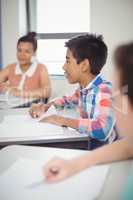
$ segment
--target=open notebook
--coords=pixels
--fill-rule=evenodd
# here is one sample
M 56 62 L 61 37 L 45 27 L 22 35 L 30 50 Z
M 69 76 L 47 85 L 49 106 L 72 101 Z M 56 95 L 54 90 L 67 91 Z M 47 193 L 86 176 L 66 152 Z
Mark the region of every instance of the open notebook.
M 63 129 L 62 127 L 55 125 L 51 125 L 53 124 L 39 122 L 42 118 L 53 114 L 56 114 L 56 108 L 55 110 L 54 106 L 51 106 L 49 110 L 40 117 L 39 119 L 35 119 L 31 118 L 29 114 L 27 113 L 23 115 L 8 115 L 4 117 L 4 119 L 0 125 L 0 138 L 15 138 L 30 137 L 34 137 L 50 135 L 57 135 L 64 134 Z
M 99 194 L 102 188 L 108 172 L 109 166 L 107 165 L 93 167 L 82 172 L 61 182 L 52 184 L 48 184 L 44 179 L 43 174 L 43 167 L 45 163 L 43 161 L 31 160 L 24 158 L 19 158 L 15 163 L 0 176 L 0 199 L 3 200 L 94 200 Z

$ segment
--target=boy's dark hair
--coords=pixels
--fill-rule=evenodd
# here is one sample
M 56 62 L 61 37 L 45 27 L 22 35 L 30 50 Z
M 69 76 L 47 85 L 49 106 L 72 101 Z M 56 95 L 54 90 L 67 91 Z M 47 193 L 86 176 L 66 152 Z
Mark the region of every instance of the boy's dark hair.
M 27 35 L 23 36 L 20 38 L 19 39 L 17 43 L 17 47 L 18 46 L 20 42 L 28 42 L 32 44 L 33 45 L 34 53 L 37 49 L 37 42 L 36 33 L 34 32 L 29 32 Z
M 85 59 L 88 59 L 90 64 L 91 72 L 94 76 L 95 75 L 99 74 L 102 68 L 106 62 L 107 56 L 107 47 L 105 43 L 104 44 L 102 35 L 88 34 L 84 35 L 81 35 L 71 39 L 67 42 L 66 41 L 65 46 L 69 48 L 71 51 L 74 57 L 77 61 L 77 65 L 78 64 Z
M 127 86 L 127 90 L 126 94 L 128 95 L 129 99 L 133 106 L 133 42 L 130 43 L 126 44 L 116 47 L 118 48 L 115 50 L 114 57 L 116 67 L 120 70 L 120 76 L 121 74 L 120 79 L 121 79 L 120 81 L 121 87 L 126 86 Z

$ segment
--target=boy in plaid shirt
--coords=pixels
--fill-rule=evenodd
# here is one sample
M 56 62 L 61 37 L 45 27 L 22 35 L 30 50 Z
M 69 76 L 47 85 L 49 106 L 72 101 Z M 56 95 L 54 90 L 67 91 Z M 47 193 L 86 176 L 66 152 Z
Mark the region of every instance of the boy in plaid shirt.
M 107 143 L 111 143 L 116 138 L 115 134 L 112 130 L 115 122 L 115 120 L 112 108 L 112 98 L 111 100 L 112 92 L 112 88 L 111 83 L 103 79 L 100 72 L 106 62 L 107 54 L 107 47 L 103 41 L 102 36 L 98 36 L 91 34 L 83 35 L 70 39 L 65 45 L 67 48 L 66 61 L 63 67 L 66 77 L 71 84 L 79 83 L 79 87 L 72 96 L 65 96 L 62 98 L 51 102 L 45 105 L 44 104 L 34 105 L 30 108 L 30 113 L 32 117 L 39 117 L 42 113 L 47 111 L 50 106 L 53 105 L 57 108 L 63 109 L 65 106 L 70 108 L 75 107 L 79 107 L 80 117 L 81 118 L 77 119 L 68 118 L 61 116 L 53 115 L 46 117 L 41 121 L 45 122 L 52 123 L 57 125 L 70 127 L 76 129 L 81 133 L 87 133 L 90 138 L 90 149 L 93 149 Z

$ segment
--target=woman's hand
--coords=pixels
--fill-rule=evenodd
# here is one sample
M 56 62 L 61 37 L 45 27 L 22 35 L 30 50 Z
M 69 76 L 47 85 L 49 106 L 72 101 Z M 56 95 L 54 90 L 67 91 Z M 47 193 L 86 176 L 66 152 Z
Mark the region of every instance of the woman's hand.
M 8 90 L 10 95 L 12 95 L 17 97 L 21 97 L 22 95 L 22 91 L 15 87 L 10 87 Z
M 22 96 L 22 92 L 17 88 L 16 87 L 12 87 L 6 82 L 2 83 L 0 85 L 0 91 L 5 92 L 9 91 L 8 92 L 10 96 L 11 95 L 18 97 Z
M 10 87 L 8 83 L 6 82 L 2 82 L 4 83 L 0 83 L 0 90 L 1 92 L 5 92 L 9 90 Z

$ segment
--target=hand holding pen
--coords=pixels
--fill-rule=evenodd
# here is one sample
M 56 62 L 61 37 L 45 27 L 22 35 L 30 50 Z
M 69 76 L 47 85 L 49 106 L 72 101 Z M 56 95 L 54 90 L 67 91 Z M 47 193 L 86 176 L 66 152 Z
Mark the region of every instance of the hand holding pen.
M 25 187 L 32 189 L 45 185 L 45 183 L 52 183 L 60 181 L 73 175 L 77 172 L 78 172 L 79 167 L 77 167 L 76 159 L 70 160 L 66 160 L 59 158 L 54 158 L 48 162 L 44 167 L 43 174 L 44 172 L 44 178 L 43 178 L 39 181 L 33 183 Z
M 44 174 L 46 182 L 52 183 L 55 182 L 60 181 L 72 175 L 76 172 L 75 170 L 76 166 L 76 162 L 75 164 L 74 160 L 66 160 L 59 158 L 55 158 L 53 159 L 47 163 L 45 167 L 44 168 Z

